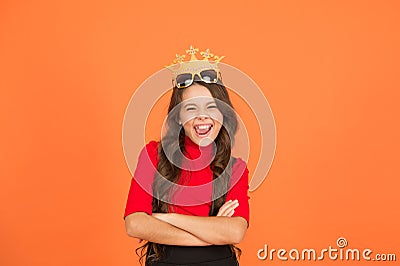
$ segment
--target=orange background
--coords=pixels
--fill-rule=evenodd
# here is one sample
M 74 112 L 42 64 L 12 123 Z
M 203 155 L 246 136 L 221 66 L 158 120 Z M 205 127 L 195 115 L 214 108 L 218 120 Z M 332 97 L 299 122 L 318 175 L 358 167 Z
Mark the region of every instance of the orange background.
M 398 208 L 400 201 L 399 184 L 399 61 L 399 3 L 395 1 L 266 1 L 253 2 L 215 1 L 210 2 L 168 1 L 0 1 L 0 120 L 1 124 L 0 247 L 0 265 L 139 265 L 134 250 L 138 245 L 136 240 L 126 235 L 122 218 L 131 177 L 124 159 L 121 140 L 122 123 L 125 109 L 135 89 L 149 76 L 171 61 L 177 52 L 181 53 L 192 44 L 202 49 L 209 48 L 217 54 L 226 56 L 224 62 L 236 67 L 248 74 L 262 89 L 273 111 L 277 128 L 277 147 L 274 161 L 265 182 L 251 194 L 251 225 L 244 240 L 239 246 L 244 251 L 240 265 L 275 265 L 289 263 L 280 261 L 259 261 L 255 253 L 266 244 L 273 248 L 310 248 L 321 249 L 336 245 L 336 239 L 342 235 L 349 241 L 349 248 L 369 248 L 376 252 L 396 253 L 400 261 L 398 249 L 400 236 Z M 314 264 L 333 265 L 347 262 L 326 260 Z M 305 265 L 310 262 L 292 262 L 297 265 Z M 379 264 L 395 265 L 395 261 Z

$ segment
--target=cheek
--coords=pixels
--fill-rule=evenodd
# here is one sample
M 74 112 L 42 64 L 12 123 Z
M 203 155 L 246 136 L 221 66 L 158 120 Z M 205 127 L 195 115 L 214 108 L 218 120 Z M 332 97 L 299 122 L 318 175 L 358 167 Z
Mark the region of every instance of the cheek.
M 214 120 L 215 124 L 216 133 L 218 133 L 222 127 L 222 118 L 221 121 Z
M 180 117 L 181 122 L 185 124 L 189 123 L 190 120 L 194 120 L 192 119 L 196 116 L 195 115 L 189 112 L 181 112 Z
M 222 124 L 223 122 L 223 116 L 221 112 L 219 111 L 214 111 L 216 112 L 209 113 L 209 115 L 214 121 L 216 123 Z
M 189 120 L 188 123 L 187 121 L 184 125 L 183 124 L 184 130 L 186 134 L 191 132 L 192 128 L 192 122 L 191 124 Z

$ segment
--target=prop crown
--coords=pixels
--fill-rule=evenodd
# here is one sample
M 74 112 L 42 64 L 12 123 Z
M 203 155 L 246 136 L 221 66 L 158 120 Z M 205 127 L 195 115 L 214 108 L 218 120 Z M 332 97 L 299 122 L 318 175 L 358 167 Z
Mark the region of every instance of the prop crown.
M 218 64 L 225 56 L 218 56 L 211 53 L 209 49 L 207 49 L 199 53 L 204 58 L 200 59 L 196 58 L 196 53 L 200 50 L 197 48 L 195 48 L 191 45 L 189 49 L 185 52 L 190 56 L 190 60 L 184 61 L 186 55 L 182 55 L 176 54 L 175 60 L 169 65 L 164 67 L 172 71 L 172 79 L 176 81 L 176 77 L 180 74 L 187 73 L 192 73 L 193 75 L 207 69 L 213 69 L 219 72 Z

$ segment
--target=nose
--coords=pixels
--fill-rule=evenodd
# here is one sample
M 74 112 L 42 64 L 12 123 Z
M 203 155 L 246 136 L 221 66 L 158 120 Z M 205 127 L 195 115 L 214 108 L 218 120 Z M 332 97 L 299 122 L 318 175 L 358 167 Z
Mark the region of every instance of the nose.
M 210 117 L 208 114 L 200 113 L 202 114 L 198 114 L 197 117 L 199 119 L 206 119 Z
M 205 118 L 209 117 L 209 113 L 208 112 L 207 107 L 201 106 L 199 106 L 197 111 L 195 115 L 195 117 L 200 118 Z

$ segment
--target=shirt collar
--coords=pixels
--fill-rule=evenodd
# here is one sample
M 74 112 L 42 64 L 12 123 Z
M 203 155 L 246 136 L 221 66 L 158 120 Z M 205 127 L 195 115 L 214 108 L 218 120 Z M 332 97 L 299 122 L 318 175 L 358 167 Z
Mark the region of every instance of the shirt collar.
M 202 166 L 206 164 L 209 165 L 211 162 L 212 157 L 214 152 L 213 150 L 214 142 L 213 142 L 206 146 L 200 146 L 194 142 L 189 137 L 185 135 L 184 143 L 185 147 L 185 156 L 186 156 L 188 160 L 183 160 L 187 162 L 192 167 Z

